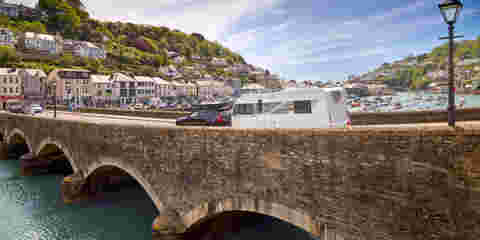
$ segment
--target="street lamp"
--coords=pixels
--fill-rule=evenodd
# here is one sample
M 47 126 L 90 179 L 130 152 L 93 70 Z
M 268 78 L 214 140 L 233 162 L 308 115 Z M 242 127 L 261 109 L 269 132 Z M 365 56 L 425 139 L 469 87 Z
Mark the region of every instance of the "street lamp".
M 51 88 L 51 92 L 53 88 L 54 98 L 54 118 L 56 118 L 56 107 L 57 103 L 56 88 L 56 82 L 52 82 L 50 90 Z
M 449 39 L 449 57 L 448 61 L 449 67 L 449 84 L 448 107 L 448 125 L 454 128 L 455 124 L 455 104 L 454 73 L 453 59 L 454 49 L 454 44 L 453 39 L 456 38 L 453 33 L 454 29 L 454 25 L 463 7 L 463 5 L 460 1 L 456 0 L 445 0 L 444 2 L 438 5 L 438 6 L 445 21 L 449 26 L 449 36 L 440 38 L 441 39 Z

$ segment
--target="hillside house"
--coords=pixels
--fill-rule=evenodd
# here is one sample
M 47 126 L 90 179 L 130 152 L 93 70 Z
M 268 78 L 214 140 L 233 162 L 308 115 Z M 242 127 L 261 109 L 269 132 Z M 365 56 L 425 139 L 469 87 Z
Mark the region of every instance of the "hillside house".
M 224 67 L 228 66 L 228 64 L 226 60 L 222 58 L 218 58 L 214 57 L 211 61 L 210 63 L 215 66 L 220 67 Z
M 174 58 L 180 55 L 180 54 L 175 51 L 168 51 L 167 54 L 169 58 Z
M 185 60 L 186 59 L 182 56 L 178 56 L 173 59 L 173 60 L 176 64 L 180 64 L 184 62 Z
M 6 28 L 0 28 L 0 45 L 3 46 L 8 46 L 13 47 L 15 43 L 15 37 L 14 33 L 10 30 Z
M 84 41 L 66 40 L 63 43 L 63 51 L 64 53 L 68 53 L 75 56 L 91 58 L 98 59 L 105 59 L 106 57 L 106 51 L 102 48 L 98 47 L 92 43 Z
M 2 15 L 14 18 L 18 17 L 19 13 L 19 5 L 14 4 L 6 3 L 2 0 L 0 2 L 0 15 Z
M 57 55 L 63 52 L 63 38 L 59 34 L 55 35 L 41 34 L 30 32 L 25 33 L 21 34 L 18 40 L 18 48 L 25 52 L 36 53 L 48 55 L 49 54 L 55 54 Z

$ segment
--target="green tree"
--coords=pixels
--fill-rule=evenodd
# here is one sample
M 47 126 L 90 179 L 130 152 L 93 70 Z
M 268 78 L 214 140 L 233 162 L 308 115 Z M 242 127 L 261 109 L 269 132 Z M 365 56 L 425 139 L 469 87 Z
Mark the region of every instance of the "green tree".
M 2 66 L 6 66 L 11 64 L 16 63 L 20 60 L 16 53 L 16 52 L 15 48 L 13 48 L 5 46 L 0 46 L 0 65 Z
M 70 54 L 64 54 L 60 59 L 60 65 L 62 65 L 64 67 L 72 67 L 74 63 L 74 59 L 72 55 Z

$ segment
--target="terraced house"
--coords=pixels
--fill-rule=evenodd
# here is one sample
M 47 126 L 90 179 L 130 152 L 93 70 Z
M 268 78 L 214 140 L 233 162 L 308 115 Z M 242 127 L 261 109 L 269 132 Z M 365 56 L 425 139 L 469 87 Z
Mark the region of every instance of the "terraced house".
M 23 86 L 20 76 L 19 78 L 18 70 L 13 68 L 0 68 L 0 101 L 2 104 L 3 109 L 5 109 L 8 102 L 23 99 Z
M 48 76 L 47 82 L 49 86 L 50 85 L 55 82 L 56 84 L 56 93 L 57 99 L 63 101 L 64 103 L 68 103 L 72 102 L 78 104 L 88 104 L 91 99 L 89 90 L 91 81 L 90 71 L 81 69 L 54 69 Z

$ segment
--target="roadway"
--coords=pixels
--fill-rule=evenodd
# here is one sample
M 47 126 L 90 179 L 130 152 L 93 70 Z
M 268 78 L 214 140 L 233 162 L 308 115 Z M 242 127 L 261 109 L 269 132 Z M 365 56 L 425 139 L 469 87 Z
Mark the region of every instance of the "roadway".
M 68 120 L 80 120 L 94 123 L 117 124 L 123 124 L 130 125 L 135 124 L 147 126 L 156 126 L 175 127 L 175 119 L 165 119 L 141 117 L 115 115 L 105 114 L 83 113 L 75 112 L 57 111 L 57 119 Z M 352 126 L 352 129 L 375 128 L 412 128 L 435 127 L 444 127 L 449 125 L 445 122 L 440 123 L 427 123 L 405 124 L 372 125 Z M 465 121 L 463 122 L 457 122 L 457 127 L 470 127 L 475 126 L 480 128 L 480 121 Z M 35 117 L 46 118 L 53 118 L 53 111 L 44 111 L 43 113 L 35 114 Z

